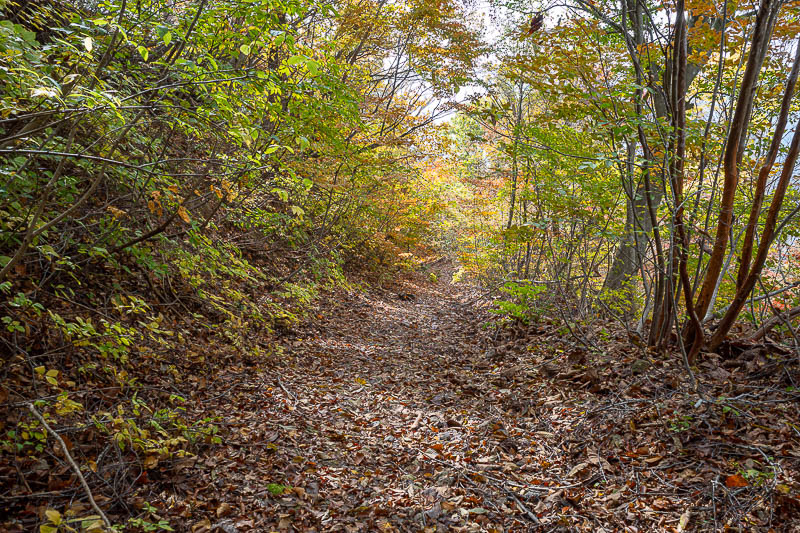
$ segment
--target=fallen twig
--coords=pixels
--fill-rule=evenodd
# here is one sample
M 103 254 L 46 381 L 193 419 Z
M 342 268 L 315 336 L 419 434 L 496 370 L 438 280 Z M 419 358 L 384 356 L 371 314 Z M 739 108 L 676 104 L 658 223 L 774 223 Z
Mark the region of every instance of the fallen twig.
M 410 427 L 410 430 L 413 431 L 417 429 L 420 425 L 423 415 L 424 414 L 420 411 L 418 415 L 415 420 Z
M 27 407 L 43 426 L 47 432 L 53 435 L 58 442 L 66 458 L 79 480 L 89 500 L 90 504 L 94 510 L 101 518 L 105 524 L 106 528 L 111 529 L 112 525 L 108 518 L 96 502 L 90 489 L 79 467 L 70 454 L 64 441 L 49 425 L 42 415 L 37 410 L 32 403 L 27 403 Z
M 502 489 L 515 501 L 518 507 L 529 519 L 535 523 L 541 523 L 538 517 L 523 504 L 513 491 L 509 489 L 503 485 L 501 485 Z
M 277 382 L 282 390 L 292 399 L 295 405 L 298 401 L 298 397 L 284 386 L 280 378 L 277 378 Z

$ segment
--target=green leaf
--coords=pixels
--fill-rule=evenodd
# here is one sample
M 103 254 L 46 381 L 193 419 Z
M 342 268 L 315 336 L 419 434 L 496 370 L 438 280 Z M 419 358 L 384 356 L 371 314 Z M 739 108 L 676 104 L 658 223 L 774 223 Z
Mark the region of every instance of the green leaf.
M 239 49 L 244 55 L 249 55 L 251 51 L 250 45 L 244 44 L 240 46 Z
M 171 43 L 172 37 L 172 33 L 168 31 L 167 31 L 162 38 L 163 41 L 165 45 L 169 45 Z
M 147 61 L 149 56 L 149 52 L 147 48 L 142 45 L 137 45 L 137 49 L 144 61 Z
M 281 495 L 285 493 L 290 487 L 281 484 L 269 483 L 266 488 L 269 492 L 274 495 Z
M 296 143 L 302 148 L 300 149 L 305 149 L 309 147 L 310 146 L 310 142 L 307 137 L 303 136 L 300 136 L 296 138 Z
M 300 64 L 306 61 L 305 57 L 301 55 L 294 55 L 296 56 L 292 56 L 287 60 L 287 64 L 290 66 L 295 66 Z

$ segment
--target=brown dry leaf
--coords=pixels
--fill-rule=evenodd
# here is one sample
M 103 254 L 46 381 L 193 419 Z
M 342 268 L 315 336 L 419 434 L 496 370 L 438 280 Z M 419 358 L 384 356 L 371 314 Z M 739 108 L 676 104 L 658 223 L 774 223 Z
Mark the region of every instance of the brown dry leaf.
M 147 469 L 151 469 L 156 467 L 157 466 L 159 461 L 159 457 L 156 455 L 149 455 L 147 456 L 146 456 L 143 462 L 143 466 Z
M 607 472 L 609 472 L 613 469 L 611 465 L 605 458 L 601 457 L 597 451 L 591 451 L 587 454 L 590 463 L 600 467 Z
M 208 518 L 204 518 L 204 519 L 192 525 L 191 529 L 192 533 L 202 533 L 211 529 L 211 523 Z
M 699 505 L 694 492 L 714 478 L 721 462 L 733 457 L 719 442 L 753 443 L 771 454 L 782 455 L 785 472 L 800 452 L 784 412 L 771 417 L 770 402 L 752 412 L 760 428 L 730 425 L 711 437 L 691 427 L 675 435 L 658 415 L 680 417 L 691 411 L 675 397 L 661 409 L 653 398 L 662 398 L 660 384 L 631 386 L 631 403 L 617 405 L 613 396 L 565 381 L 559 384 L 519 379 L 556 354 L 557 338 L 530 337 L 508 347 L 497 365 L 486 362 L 477 343 L 469 358 L 448 350 L 463 338 L 480 336 L 420 289 L 417 303 L 387 302 L 369 295 L 352 298 L 352 309 L 343 295 L 324 299 L 318 312 L 309 310 L 309 323 L 296 325 L 297 334 L 282 341 L 291 357 L 268 364 L 283 380 L 269 387 L 226 351 L 223 367 L 213 367 L 219 356 L 208 337 L 184 330 L 185 339 L 193 335 L 202 346 L 190 346 L 176 362 L 189 373 L 185 383 L 196 418 L 221 413 L 222 444 L 197 458 L 171 459 L 168 472 L 185 497 L 164 513 L 182 531 L 209 533 L 216 522 L 245 531 L 309 531 L 313 524 L 348 532 L 379 531 L 381 526 L 402 531 L 421 531 L 423 524 L 409 522 L 421 508 L 432 532 L 440 520 L 462 521 L 453 531 L 534 531 L 533 526 L 517 529 L 525 514 L 514 502 L 483 502 L 482 490 L 501 481 L 528 485 L 532 490 L 519 492 L 520 503 L 554 527 L 557 512 L 594 517 L 606 527 L 627 518 L 637 531 L 689 531 L 712 518 L 709 506 Z M 583 364 L 594 365 L 606 388 L 623 387 L 630 354 L 622 343 L 606 362 L 589 355 Z M 65 489 L 56 483 L 70 478 L 70 469 L 33 461 L 19 464 L 25 475 L 45 487 L 45 476 L 52 475 L 51 491 Z M 788 520 L 798 507 L 793 478 L 776 486 L 776 520 Z M 75 436 L 75 446 L 94 472 L 108 472 L 108 467 L 86 441 Z M 261 481 L 279 477 L 292 487 L 276 497 L 262 497 Z M 602 473 L 608 482 L 584 489 L 574 482 Z M 551 364 L 555 375 L 569 365 L 568 352 Z M 726 482 L 727 487 L 748 486 L 747 480 L 733 475 Z M 721 496 L 717 500 L 719 513 L 731 513 L 730 502 Z M 102 392 L 109 402 L 126 394 L 118 388 Z M 142 454 L 148 471 L 165 463 Z M 208 364 L 213 378 L 191 374 Z M 643 470 L 635 480 L 625 474 L 631 467 Z M 492 382 L 501 371 L 512 381 Z M 433 369 L 427 350 L 445 372 Z M 13 487 L 10 494 L 26 495 L 24 487 Z M 747 380 L 746 371 L 726 378 Z M 782 401 L 782 387 L 769 392 Z M 742 468 L 762 468 L 751 459 Z M 567 438 L 565 428 L 583 429 Z M 8 393 L 0 388 L 0 400 L 8 401 Z M 441 392 L 459 388 L 463 395 Z M 178 329 L 172 316 L 164 321 Z M 508 415 L 488 416 L 495 409 Z M 419 328 L 401 325 L 418 321 Z
M 727 477 L 725 481 L 726 487 L 731 488 L 745 487 L 748 486 L 748 482 L 739 474 L 735 474 Z
M 215 512 L 216 512 L 216 516 L 219 518 L 226 516 L 232 511 L 232 509 L 231 505 L 225 502 L 222 502 L 217 508 Z
M 670 501 L 664 498 L 656 498 L 652 503 L 653 508 L 660 510 L 668 509 L 668 508 L 672 506 Z
M 584 462 L 579 464 L 572 468 L 568 474 L 568 477 L 573 477 L 589 467 L 591 465 L 587 462 Z

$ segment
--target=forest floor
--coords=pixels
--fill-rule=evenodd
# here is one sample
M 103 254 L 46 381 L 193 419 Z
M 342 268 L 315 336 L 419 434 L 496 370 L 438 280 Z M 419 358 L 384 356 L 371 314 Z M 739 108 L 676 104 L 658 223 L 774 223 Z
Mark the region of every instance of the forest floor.
M 224 443 L 174 469 L 181 473 L 156 482 L 167 505 L 163 511 L 176 529 L 195 532 L 302 531 L 714 531 L 737 525 L 748 531 L 799 531 L 800 434 L 797 424 L 797 392 L 785 383 L 797 377 L 796 357 L 777 359 L 751 353 L 699 366 L 697 376 L 705 395 L 689 390 L 678 357 L 648 358 L 627 339 L 610 333 L 599 352 L 586 349 L 557 326 L 544 323 L 516 332 L 485 327 L 492 315 L 474 304 L 479 293 L 449 284 L 445 274 L 439 283 L 409 279 L 378 289 L 330 294 L 322 298 L 309 321 L 282 335 L 283 350 L 261 370 L 235 365 L 199 384 L 192 399 L 197 416 L 222 415 Z

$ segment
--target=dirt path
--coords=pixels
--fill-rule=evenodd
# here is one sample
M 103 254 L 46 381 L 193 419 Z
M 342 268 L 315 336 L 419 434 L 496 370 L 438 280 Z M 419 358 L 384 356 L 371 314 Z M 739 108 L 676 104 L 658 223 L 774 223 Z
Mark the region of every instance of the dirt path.
M 504 531 L 515 525 L 523 531 L 532 521 L 515 501 L 505 471 L 518 470 L 531 459 L 519 452 L 528 447 L 531 433 L 505 427 L 502 399 L 512 391 L 493 386 L 486 390 L 491 367 L 484 357 L 486 332 L 480 328 L 486 317 L 464 303 L 470 297 L 445 284 L 406 284 L 381 293 L 351 293 L 322 305 L 308 330 L 286 340 L 285 352 L 272 369 L 248 382 L 238 384 L 226 417 L 231 434 L 226 447 L 204 461 L 212 470 L 207 484 L 199 492 L 193 507 L 213 511 L 214 516 L 195 524 L 198 531 L 209 525 L 241 531 Z M 220 389 L 236 384 L 237 373 L 220 378 Z
M 717 531 L 724 523 L 761 522 L 753 531 L 796 531 L 794 500 L 776 491 L 792 485 L 798 462 L 780 444 L 791 439 L 771 405 L 733 419 L 720 404 L 698 405 L 672 377 L 680 374 L 677 360 L 659 363 L 641 374 L 629 370 L 637 349 L 625 339 L 607 340 L 610 352 L 591 355 L 571 346 L 555 325 L 550 333 L 535 334 L 511 352 L 498 358 L 482 325 L 488 316 L 464 303 L 474 298 L 445 283 L 406 282 L 388 290 L 329 295 L 305 324 L 283 338 L 284 353 L 271 357 L 268 369 L 231 367 L 216 379 L 195 408 L 219 415 L 221 402 L 224 443 L 163 481 L 165 500 L 174 502 L 168 514 L 183 517 L 183 529 L 194 533 L 264 531 L 447 531 L 462 532 L 557 531 Z M 735 486 L 745 468 L 772 473 L 772 477 Z M 780 433 L 764 433 L 763 424 L 774 424 Z M 763 449 L 749 444 L 772 435 Z M 780 458 L 766 464 L 767 450 Z

